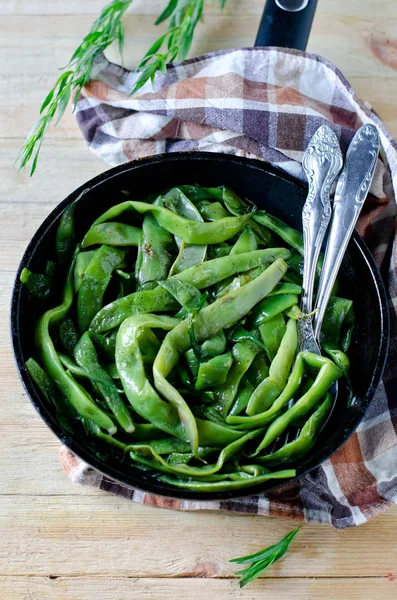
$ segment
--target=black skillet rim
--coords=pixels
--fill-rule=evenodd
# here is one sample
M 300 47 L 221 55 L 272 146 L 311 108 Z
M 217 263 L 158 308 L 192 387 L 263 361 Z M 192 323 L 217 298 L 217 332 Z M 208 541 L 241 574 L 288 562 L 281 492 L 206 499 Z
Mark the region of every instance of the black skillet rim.
M 172 487 L 152 479 L 141 479 L 139 470 L 122 473 L 99 459 L 94 452 L 83 446 L 75 439 L 65 433 L 40 398 L 26 369 L 19 340 L 19 302 L 22 285 L 19 280 L 22 269 L 29 264 L 31 254 L 53 223 L 70 203 L 77 199 L 87 187 L 93 188 L 123 172 L 164 161 L 177 161 L 181 159 L 210 160 L 218 160 L 250 164 L 275 176 L 280 177 L 305 190 L 305 185 L 283 171 L 263 161 L 219 153 L 201 152 L 178 152 L 145 157 L 110 169 L 93 178 L 74 191 L 53 209 L 34 234 L 24 253 L 17 271 L 12 293 L 10 322 L 13 351 L 19 375 L 25 390 L 32 403 L 42 419 L 61 442 L 86 463 L 109 479 L 136 490 L 171 498 L 201 501 L 217 501 L 241 498 L 280 488 L 302 477 L 322 464 L 336 452 L 355 431 L 363 419 L 381 379 L 387 356 L 390 328 L 387 294 L 378 268 L 367 246 L 359 234 L 355 231 L 352 238 L 366 261 L 372 274 L 378 298 L 378 305 L 380 312 L 381 343 L 377 355 L 377 360 L 369 387 L 363 399 L 363 408 L 353 427 L 345 431 L 337 446 L 331 454 L 324 457 L 317 463 L 301 470 L 297 469 L 297 477 L 286 480 L 273 480 L 241 491 L 229 492 L 199 493 Z

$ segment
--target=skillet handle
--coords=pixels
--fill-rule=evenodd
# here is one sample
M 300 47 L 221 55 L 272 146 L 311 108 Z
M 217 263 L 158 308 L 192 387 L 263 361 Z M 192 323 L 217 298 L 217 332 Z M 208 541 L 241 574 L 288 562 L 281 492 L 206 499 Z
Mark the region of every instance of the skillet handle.
M 306 48 L 317 4 L 317 0 L 267 0 L 264 10 L 255 42 L 255 46 L 274 46 L 305 50 Z

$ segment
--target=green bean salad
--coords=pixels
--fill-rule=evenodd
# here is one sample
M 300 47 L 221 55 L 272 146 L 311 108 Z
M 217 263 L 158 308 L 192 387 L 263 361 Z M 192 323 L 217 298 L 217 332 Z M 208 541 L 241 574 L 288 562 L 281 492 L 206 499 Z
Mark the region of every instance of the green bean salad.
M 351 300 L 332 295 L 323 325 L 322 356 L 298 351 L 297 320 L 308 317 L 299 311 L 303 244 L 301 233 L 224 187 L 209 188 L 183 185 L 142 201 L 127 200 L 116 204 L 94 221 L 81 240 L 75 240 L 74 212 L 77 201 L 64 210 L 56 235 L 57 265 L 49 260 L 45 274 L 36 274 L 25 268 L 20 277 L 32 295 L 52 301 L 55 273 L 64 268 L 62 303 L 46 311 L 35 326 L 35 354 L 25 365 L 40 394 L 52 405 L 62 429 L 89 438 L 103 449 L 103 456 L 116 456 L 125 469 L 139 469 L 174 487 L 197 492 L 220 492 L 244 489 L 274 479 L 287 479 L 296 475 L 294 464 L 311 450 L 334 404 L 328 389 L 343 375 L 349 382 L 348 350 L 355 320 Z

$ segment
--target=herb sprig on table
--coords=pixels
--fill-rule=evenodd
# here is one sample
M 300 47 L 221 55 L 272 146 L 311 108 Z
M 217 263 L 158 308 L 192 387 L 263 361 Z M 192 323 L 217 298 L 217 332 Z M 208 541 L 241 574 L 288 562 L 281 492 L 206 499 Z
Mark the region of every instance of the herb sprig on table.
M 251 563 L 248 567 L 242 570 L 236 572 L 236 574 L 241 576 L 239 582 L 240 587 L 243 587 L 256 579 L 268 568 L 275 562 L 281 559 L 285 554 L 289 548 L 294 538 L 301 528 L 299 527 L 292 531 L 277 543 L 268 547 L 263 550 L 251 555 L 246 556 L 230 560 L 229 562 L 240 564 Z
M 43 101 L 40 111 L 40 117 L 33 127 L 17 157 L 18 166 L 21 170 L 31 163 L 30 176 L 35 172 L 42 143 L 47 129 L 52 122 L 56 126 L 64 113 L 74 93 L 74 110 L 83 87 L 90 80 L 95 60 L 113 41 L 118 41 L 120 52 L 122 56 L 124 40 L 123 16 L 134 0 L 113 0 L 102 11 L 81 43 L 77 48 L 53 87 Z M 187 57 L 193 38 L 195 29 L 204 9 L 204 0 L 169 0 L 168 4 L 156 21 L 156 25 L 167 21 L 168 30 L 154 42 L 138 66 L 138 70 L 142 72 L 131 93 L 135 93 L 149 80 L 153 81 L 157 71 L 165 71 L 167 64 L 174 61 L 182 61 Z M 227 0 L 218 0 L 222 9 Z

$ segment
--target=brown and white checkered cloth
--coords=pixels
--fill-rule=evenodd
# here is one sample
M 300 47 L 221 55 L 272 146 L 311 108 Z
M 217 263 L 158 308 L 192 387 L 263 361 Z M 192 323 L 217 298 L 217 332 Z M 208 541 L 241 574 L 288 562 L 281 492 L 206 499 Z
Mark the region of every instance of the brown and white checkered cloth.
M 266 160 L 298 178 L 303 178 L 301 167 L 302 153 L 317 128 L 325 122 L 335 131 L 344 152 L 355 132 L 364 122 L 378 125 L 383 149 L 372 188 L 357 227 L 370 246 L 378 264 L 388 276 L 392 333 L 389 356 L 383 379 L 364 420 L 357 431 L 336 454 L 319 468 L 275 493 L 225 502 L 199 502 L 170 500 L 139 492 L 110 481 L 74 457 L 68 449 L 62 448 L 62 464 L 72 481 L 94 486 L 126 497 L 135 502 L 183 510 L 218 509 L 299 519 L 306 521 L 328 523 L 340 528 L 359 525 L 397 501 L 397 274 L 397 252 L 395 236 L 395 198 L 397 194 L 397 146 L 379 118 L 367 103 L 360 101 L 346 80 L 336 67 L 318 56 L 297 51 L 274 48 L 250 48 L 223 51 L 198 57 L 169 67 L 165 74 L 158 74 L 153 87 L 149 83 L 135 96 L 128 95 L 138 76 L 102 59 L 97 63 L 94 78 L 85 88 L 77 107 L 77 119 L 89 147 L 112 166 L 147 155 L 176 151 L 201 150 L 227 153 Z

